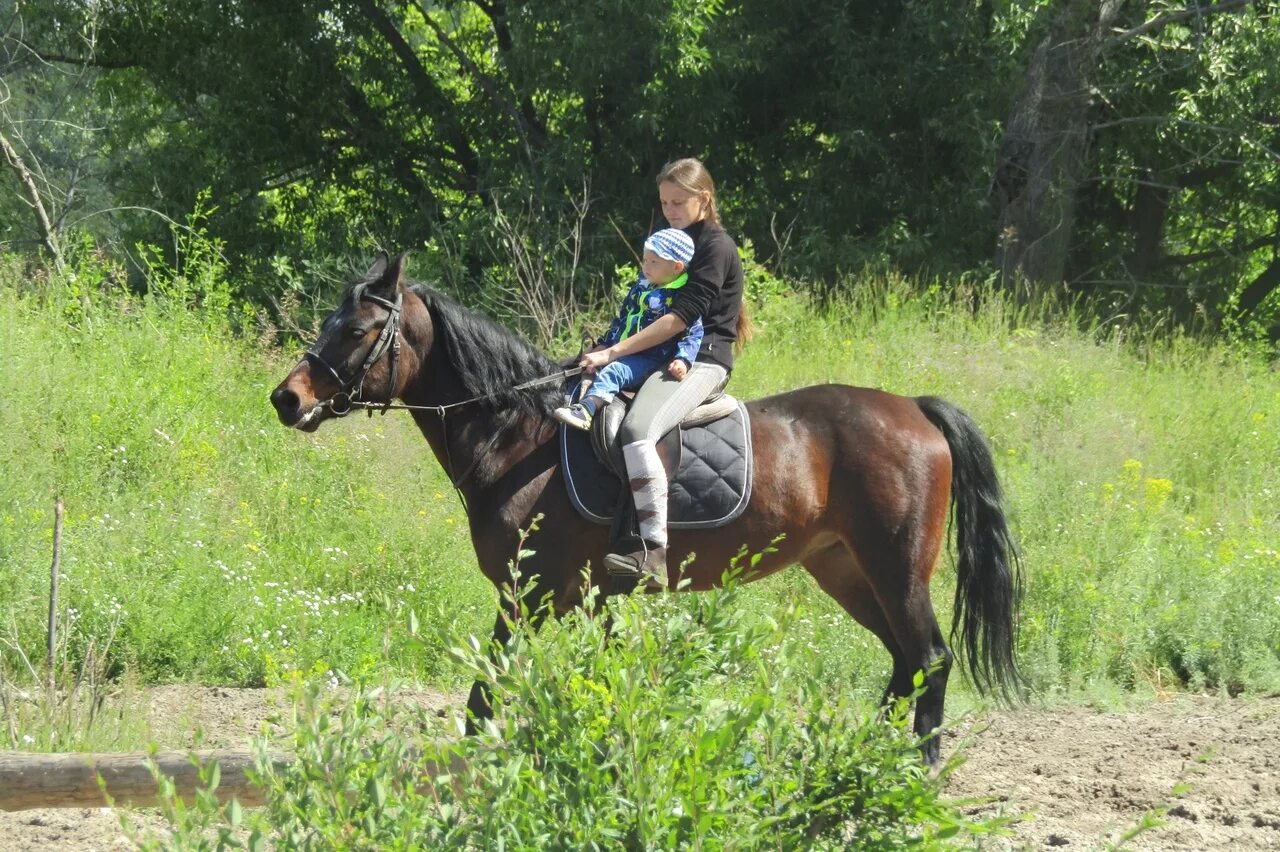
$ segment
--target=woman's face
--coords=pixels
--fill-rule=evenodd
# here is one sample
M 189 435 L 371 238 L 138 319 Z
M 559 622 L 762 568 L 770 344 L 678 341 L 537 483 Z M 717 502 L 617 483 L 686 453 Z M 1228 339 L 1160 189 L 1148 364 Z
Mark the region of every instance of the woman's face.
M 690 193 L 671 181 L 663 181 L 659 186 L 659 194 L 663 216 L 673 228 L 682 229 L 706 218 L 710 196 L 710 192 Z

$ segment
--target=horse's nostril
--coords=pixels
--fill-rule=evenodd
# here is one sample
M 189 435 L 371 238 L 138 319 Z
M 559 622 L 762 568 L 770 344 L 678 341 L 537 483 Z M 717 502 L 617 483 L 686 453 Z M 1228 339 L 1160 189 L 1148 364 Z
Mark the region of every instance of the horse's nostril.
M 296 412 L 300 401 L 294 392 L 283 387 L 279 387 L 272 392 L 270 397 L 272 404 L 280 414 L 290 414 Z

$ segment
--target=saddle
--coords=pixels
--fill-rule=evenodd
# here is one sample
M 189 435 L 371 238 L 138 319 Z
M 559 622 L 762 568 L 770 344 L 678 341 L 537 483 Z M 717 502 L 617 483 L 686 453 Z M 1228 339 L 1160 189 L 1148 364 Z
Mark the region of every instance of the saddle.
M 658 442 L 658 455 L 666 470 L 669 484 L 668 527 L 674 529 L 707 529 L 722 526 L 739 517 L 750 499 L 752 464 L 750 428 L 746 407 L 735 398 L 721 392 L 697 407 Z M 632 399 L 621 394 L 594 416 L 590 433 L 562 426 L 561 434 L 562 469 L 571 503 L 586 520 L 613 527 L 615 537 L 633 532 L 634 517 L 618 431 Z
M 634 392 L 625 392 L 616 397 L 593 417 L 590 432 L 591 445 L 598 460 L 609 468 L 616 475 L 624 481 L 627 477 L 621 442 L 617 439 L 621 424 L 634 398 Z M 682 445 L 680 436 L 683 430 L 710 423 L 733 414 L 740 405 L 735 398 L 721 392 L 714 395 L 687 414 L 677 427 L 666 434 L 658 443 L 658 451 L 670 480 L 679 469 Z

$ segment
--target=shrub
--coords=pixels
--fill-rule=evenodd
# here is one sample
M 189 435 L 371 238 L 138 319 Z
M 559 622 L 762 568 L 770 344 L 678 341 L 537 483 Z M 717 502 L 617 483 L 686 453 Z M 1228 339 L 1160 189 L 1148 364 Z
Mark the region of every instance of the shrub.
M 794 612 L 777 619 L 749 619 L 737 604 L 738 588 L 732 581 L 722 590 L 701 595 L 615 598 L 603 613 L 581 610 L 535 634 L 523 618 L 512 621 L 512 642 L 493 653 L 475 638 L 453 650 L 464 666 L 493 684 L 495 715 L 478 736 L 453 740 L 428 737 L 418 713 L 382 688 L 361 689 L 336 712 L 309 687 L 296 705 L 295 762 L 285 769 L 271 769 L 263 743 L 259 777 L 270 799 L 247 839 L 269 837 L 281 848 L 803 848 L 821 847 L 895 849 L 930 845 L 946 838 L 994 830 L 1002 822 L 971 823 L 939 791 L 955 760 L 931 776 L 908 729 L 906 701 L 884 713 L 851 704 L 788 636 Z M 185 811 L 175 827 L 176 840 L 208 843 L 218 820 L 226 846 L 239 843 L 227 828 L 230 811 Z

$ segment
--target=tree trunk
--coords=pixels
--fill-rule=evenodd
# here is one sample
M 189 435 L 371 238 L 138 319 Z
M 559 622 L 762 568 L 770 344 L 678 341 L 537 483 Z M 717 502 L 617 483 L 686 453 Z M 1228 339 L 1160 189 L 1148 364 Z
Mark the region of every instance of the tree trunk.
M 1172 192 L 1166 187 L 1155 184 L 1155 175 L 1148 171 L 1143 182 L 1138 185 L 1131 214 L 1131 226 L 1134 239 L 1134 249 L 1130 266 L 1131 273 L 1139 280 L 1145 280 L 1162 266 L 1164 258 L 1164 229 Z
M 1238 315 L 1243 320 L 1248 320 L 1266 298 L 1274 291 L 1280 288 L 1280 254 L 1276 254 L 1268 265 L 1241 293 L 1238 304 Z
M 57 238 L 32 175 L 21 157 L 5 135 L 0 132 L 0 147 L 6 160 L 19 179 L 28 204 L 32 207 L 41 241 L 51 256 L 56 268 L 60 273 L 63 269 L 63 259 L 57 242 Z
M 997 249 L 997 259 L 1005 282 L 1024 280 L 1036 283 L 1061 282 L 1074 228 L 1076 192 L 1084 177 L 1087 160 L 1091 85 L 1105 34 L 1119 12 L 1119 0 L 1104 0 L 1100 7 L 1094 0 L 1060 0 L 1047 36 L 1035 50 L 1028 67 L 1025 89 L 1014 105 L 1001 142 L 994 183 L 1001 200 Z

